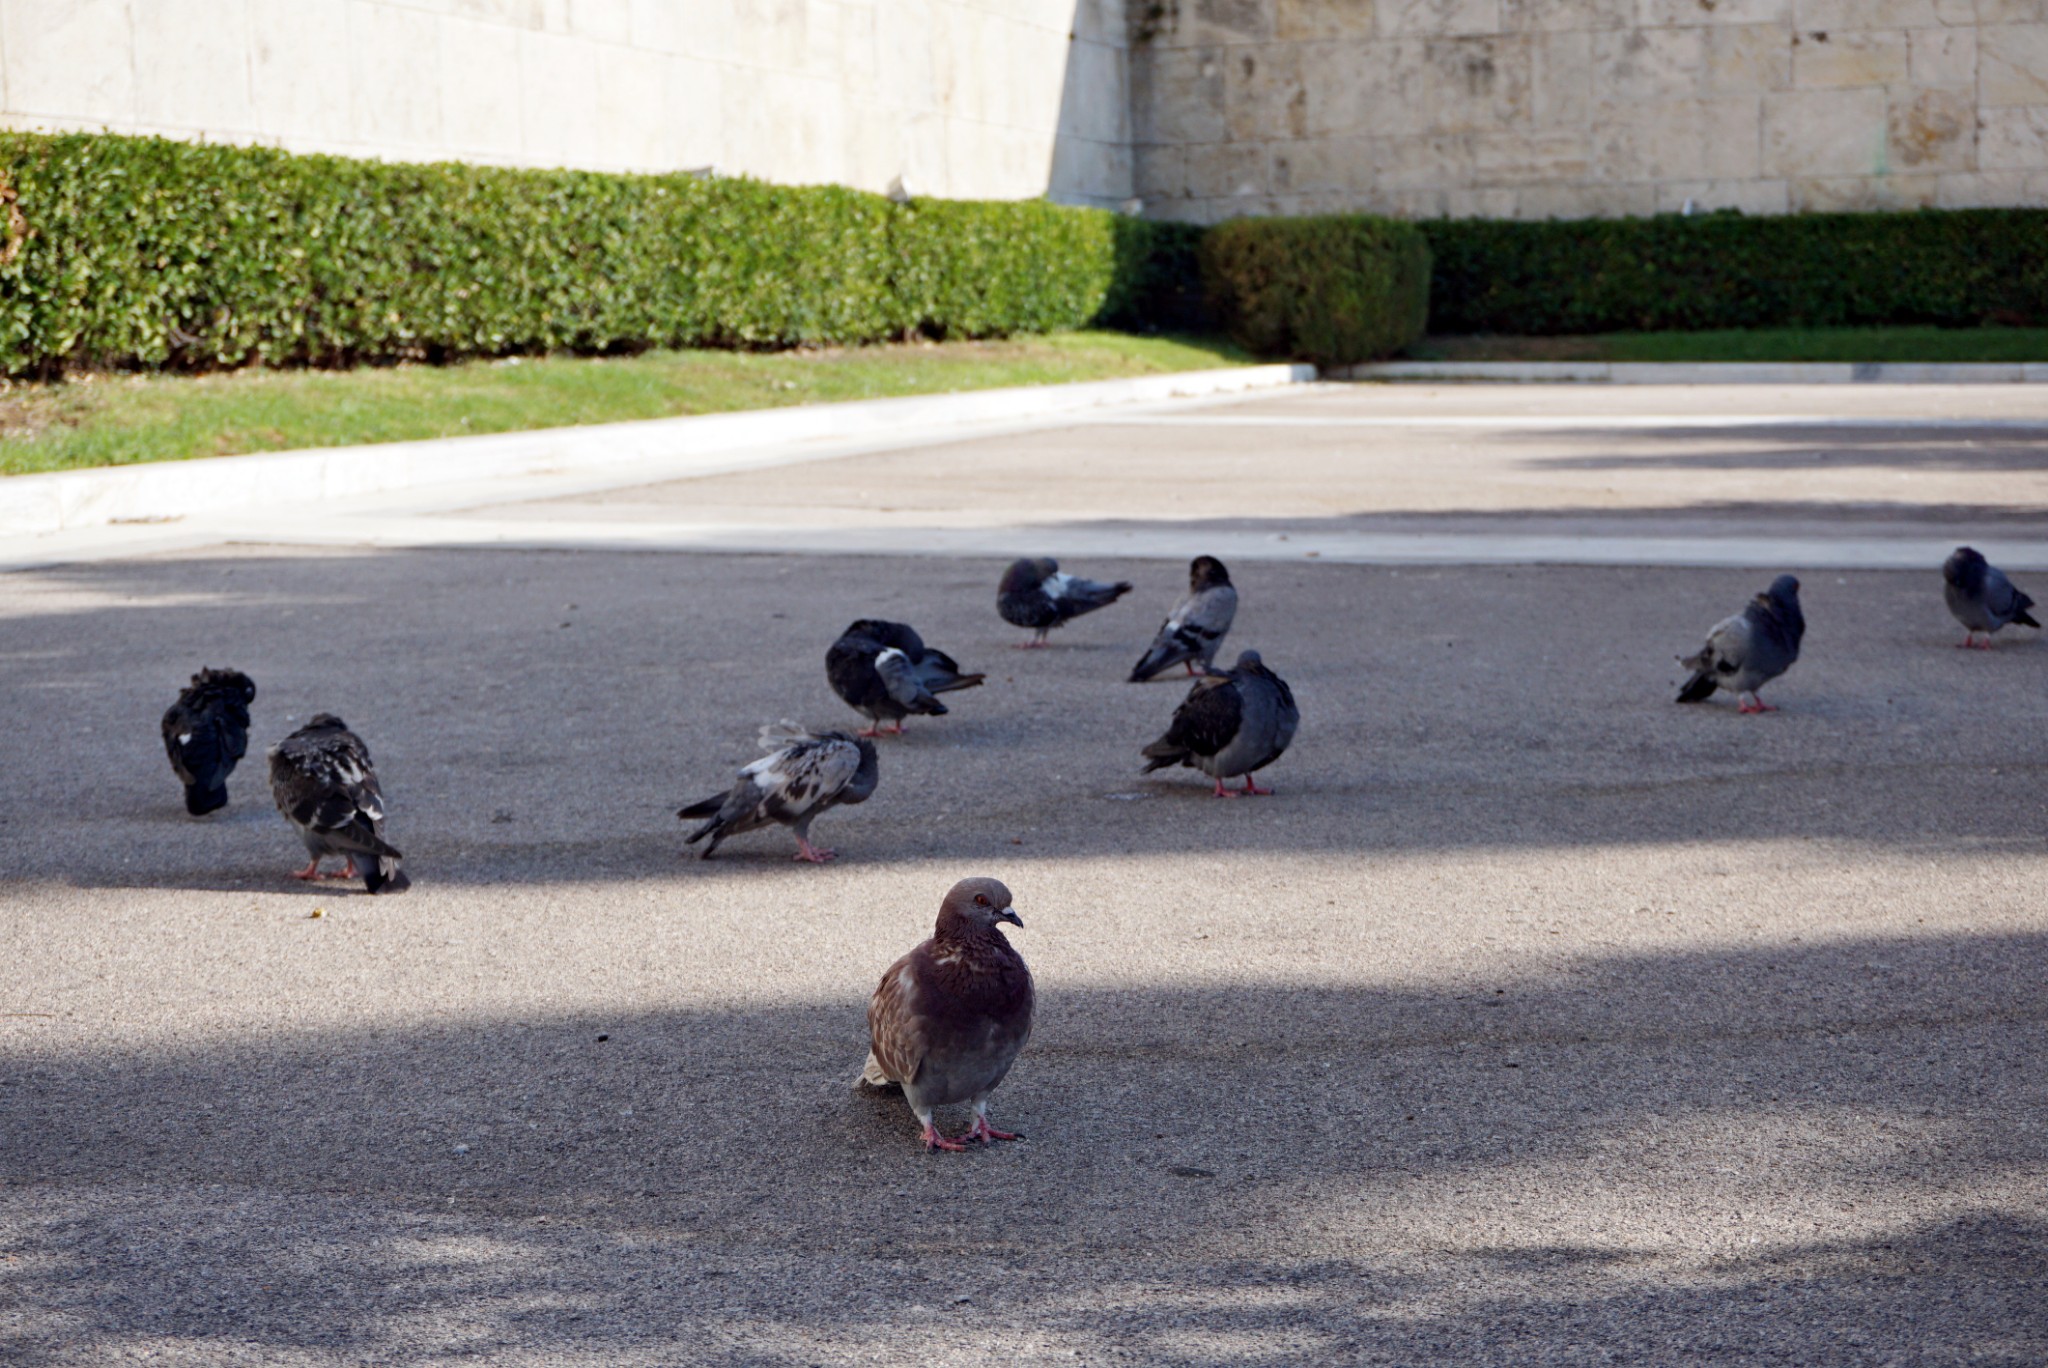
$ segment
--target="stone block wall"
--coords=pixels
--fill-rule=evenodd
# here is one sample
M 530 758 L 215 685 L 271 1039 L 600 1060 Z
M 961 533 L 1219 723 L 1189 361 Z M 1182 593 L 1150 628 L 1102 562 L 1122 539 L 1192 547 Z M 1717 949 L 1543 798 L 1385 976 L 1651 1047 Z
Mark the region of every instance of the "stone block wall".
M 111 129 L 405 160 L 443 160 L 632 171 L 712 167 L 788 183 L 830 182 L 882 190 L 898 177 L 919 194 L 1118 203 L 1132 194 L 1125 0 L 0 0 L 0 122 L 15 128 Z
M 1361 209 L 1414 217 L 1572 218 L 1737 207 L 1747 212 L 2048 204 L 2048 0 L 1130 0 L 1136 187 L 1149 215 L 1208 222 L 1239 215 Z

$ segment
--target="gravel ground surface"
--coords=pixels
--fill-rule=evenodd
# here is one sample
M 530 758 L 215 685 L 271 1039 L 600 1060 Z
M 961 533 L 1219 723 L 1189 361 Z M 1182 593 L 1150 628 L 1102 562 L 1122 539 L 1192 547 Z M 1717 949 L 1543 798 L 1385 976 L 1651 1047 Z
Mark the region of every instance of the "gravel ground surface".
M 10 575 L 0 588 L 0 1349 L 10 1364 L 1129 1362 L 2036 1364 L 2048 1359 L 2048 918 L 2042 914 L 2047 648 L 2031 635 L 1965 654 L 1928 572 L 1807 575 L 1807 657 L 1767 695 L 1782 713 L 1675 707 L 1676 656 L 1769 579 L 1764 571 L 1392 569 L 1298 562 L 1234 566 L 1246 602 L 1228 649 L 1255 647 L 1296 687 L 1305 722 L 1266 799 L 1217 802 L 1192 772 L 1140 779 L 1137 749 L 1163 729 L 1182 688 L 1120 683 L 1184 576 L 1165 561 L 1067 565 L 1139 582 L 1132 597 L 1024 653 L 992 612 L 998 561 L 526 552 L 325 552 L 252 547 Z M 982 1153 L 924 1156 L 902 1102 L 854 1095 L 867 990 L 966 873 L 1005 879 L 1028 926 L 1010 933 L 1039 979 L 1040 1027 L 991 1111 L 1030 1139 Z M 810 869 L 771 831 L 691 859 L 672 809 L 725 783 L 764 719 L 850 720 L 823 683 L 824 647 L 858 615 L 904 618 L 991 681 L 884 747 L 880 792 L 817 826 L 841 862 Z M 155 729 L 183 677 L 203 662 L 250 671 L 259 747 L 319 709 L 341 712 L 374 749 L 415 889 L 392 899 L 286 879 L 303 857 L 251 756 L 217 818 L 186 818 Z

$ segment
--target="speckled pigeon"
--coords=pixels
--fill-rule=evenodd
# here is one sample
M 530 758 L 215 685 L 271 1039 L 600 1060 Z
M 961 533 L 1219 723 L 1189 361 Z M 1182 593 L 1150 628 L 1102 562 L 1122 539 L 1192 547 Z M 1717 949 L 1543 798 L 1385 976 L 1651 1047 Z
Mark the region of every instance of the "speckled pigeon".
M 1103 583 L 1061 573 L 1055 559 L 1019 559 L 1006 570 L 998 589 L 997 606 L 1001 617 L 1012 625 L 1035 630 L 1032 640 L 1018 644 L 1021 648 L 1045 647 L 1048 632 L 1074 618 L 1111 604 L 1134 587 L 1128 582 Z
M 1023 927 L 1007 887 L 993 878 L 968 878 L 956 884 L 945 896 L 933 936 L 888 967 L 873 995 L 867 1012 L 872 1046 L 859 1082 L 870 1087 L 900 1086 L 920 1124 L 926 1149 L 963 1150 L 967 1141 L 1013 1140 L 1021 1136 L 992 1128 L 986 1116 L 988 1095 L 1000 1084 L 1031 1033 L 1034 987 L 1024 960 L 996 928 L 1000 921 Z M 970 1103 L 975 1122 L 957 1141 L 940 1135 L 932 1119 L 935 1106 Z
M 1991 649 L 1991 635 L 2011 623 L 2037 628 L 2042 625 L 2028 613 L 2035 602 L 1973 548 L 1958 547 L 1943 564 L 1945 600 L 1951 613 L 1966 629 L 1966 639 L 1958 648 Z
M 1223 779 L 1243 776 L 1243 795 L 1271 794 L 1257 785 L 1252 774 L 1276 760 L 1289 745 L 1299 724 L 1299 711 L 1288 684 L 1263 664 L 1258 651 L 1246 650 L 1228 673 L 1199 679 L 1176 711 L 1165 735 L 1143 749 L 1146 773 L 1178 764 L 1198 769 L 1214 779 L 1216 797 L 1238 797 L 1239 791 L 1226 789 Z
M 1737 693 L 1740 713 L 1758 713 L 1776 710 L 1758 697 L 1759 687 L 1784 673 L 1798 658 L 1805 625 L 1798 597 L 1799 581 L 1791 575 L 1780 575 L 1739 613 L 1715 625 L 1698 654 L 1680 659 L 1683 665 L 1694 672 L 1677 697 L 1679 703 L 1697 703 L 1710 697 L 1718 688 Z
M 1175 664 L 1185 664 L 1190 675 L 1210 668 L 1222 640 L 1231 626 L 1239 599 L 1225 566 L 1214 557 L 1200 556 L 1190 563 L 1190 594 L 1178 604 L 1160 628 L 1151 646 L 1133 669 L 1128 682 L 1145 682 Z
M 949 709 L 937 700 L 936 694 L 978 686 L 986 678 L 982 673 L 965 674 L 948 654 L 927 647 L 913 629 L 902 623 L 864 619 L 853 622 L 827 652 L 826 663 L 827 678 L 837 695 L 872 721 L 858 736 L 882 736 L 881 722 L 886 718 L 896 723 L 890 734 L 903 733 L 902 721 L 908 714 L 945 715 Z
M 198 672 L 163 716 L 161 730 L 171 766 L 184 787 L 186 810 L 193 815 L 204 815 L 227 805 L 226 780 L 246 752 L 250 719 L 247 705 L 256 697 L 256 686 L 248 676 L 236 670 L 205 668 Z
M 872 743 L 836 730 L 814 732 L 788 721 L 761 727 L 760 746 L 770 753 L 743 768 L 732 788 L 679 810 L 678 817 L 708 819 L 685 839 L 689 845 L 709 836 L 701 858 L 709 859 L 725 838 L 774 824 L 790 827 L 796 836 L 799 860 L 821 864 L 835 857 L 836 851 L 812 846 L 807 837 L 812 821 L 838 804 L 860 804 L 874 792 L 878 777 L 878 754 Z
M 294 877 L 307 880 L 356 877 L 359 869 L 368 893 L 397 893 L 410 887 L 410 879 L 400 866 L 402 854 L 383 839 L 385 808 L 368 749 L 337 715 L 320 713 L 268 752 L 272 789 L 278 808 L 299 832 L 311 859 Z M 347 865 L 340 872 L 322 873 L 319 861 L 330 855 L 344 856 Z

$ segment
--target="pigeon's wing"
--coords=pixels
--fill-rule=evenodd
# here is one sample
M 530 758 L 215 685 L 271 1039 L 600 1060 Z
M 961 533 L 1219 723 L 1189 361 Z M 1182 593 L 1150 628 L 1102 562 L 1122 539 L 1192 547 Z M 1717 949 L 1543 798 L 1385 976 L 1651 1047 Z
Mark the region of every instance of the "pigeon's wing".
M 1165 736 L 1143 749 L 1148 761 L 1145 772 L 1188 761 L 1189 757 L 1217 755 L 1237 734 L 1242 723 L 1243 703 L 1236 683 L 1226 679 L 1206 679 L 1197 683 L 1175 712 Z
M 874 661 L 874 668 L 888 696 L 901 706 L 920 711 L 937 703 L 923 683 L 918 669 L 902 650 L 892 647 L 879 652 Z
M 946 653 L 926 647 L 921 655 L 913 657 L 918 681 L 933 694 L 979 686 L 986 676 L 980 673 L 964 674 L 955 660 Z
M 379 786 L 365 749 L 350 735 L 331 744 L 296 748 L 282 756 L 288 763 L 273 767 L 273 790 L 280 809 L 295 824 L 321 834 L 334 849 L 354 853 L 401 857 L 377 832 L 386 815 Z
M 1128 582 L 1106 583 L 1089 580 L 1063 573 L 1054 573 L 1043 582 L 1043 590 L 1060 620 L 1067 620 L 1101 608 L 1115 601 L 1134 587 Z
M 2023 621 L 2027 625 L 2035 625 L 2028 616 L 2027 610 L 2033 606 L 2033 600 L 2018 589 L 2003 572 L 1994 567 L 1986 567 L 1983 599 L 1993 616 L 1993 620 L 2001 624 L 2016 621 Z
M 1211 586 L 1190 597 L 1178 615 L 1180 629 L 1204 642 L 1214 642 L 1227 633 L 1233 621 L 1238 601 L 1237 589 L 1228 584 Z
M 893 963 L 882 977 L 869 1003 L 868 1017 L 872 1050 L 862 1078 L 872 1085 L 911 1083 L 916 1079 L 929 1049 L 927 1026 L 917 1009 L 920 996 L 915 966 L 920 952 L 915 950 Z
M 1141 682 L 1176 664 L 1212 655 L 1215 645 L 1229 629 L 1237 606 L 1236 589 L 1229 585 L 1215 585 L 1197 592 L 1181 602 L 1161 627 L 1150 648 L 1132 672 L 1131 681 Z
M 757 806 L 771 820 L 788 825 L 817 808 L 830 804 L 853 778 L 861 764 L 861 749 L 849 739 L 807 738 L 750 764 L 741 774 L 761 795 Z
M 1680 662 L 1694 673 L 1679 695 L 1680 702 L 1700 702 L 1713 693 L 1719 682 L 1739 674 L 1747 665 L 1752 650 L 1755 624 L 1746 612 L 1723 620 L 1712 629 L 1699 652 Z

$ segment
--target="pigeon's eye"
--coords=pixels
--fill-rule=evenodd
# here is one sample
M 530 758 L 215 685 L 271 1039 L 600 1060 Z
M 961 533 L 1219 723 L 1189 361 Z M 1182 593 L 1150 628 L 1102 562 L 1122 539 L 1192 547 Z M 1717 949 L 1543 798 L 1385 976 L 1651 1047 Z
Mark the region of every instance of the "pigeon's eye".
M 976 895 L 975 901 L 977 905 L 988 906 L 989 902 L 988 898 L 984 895 Z

